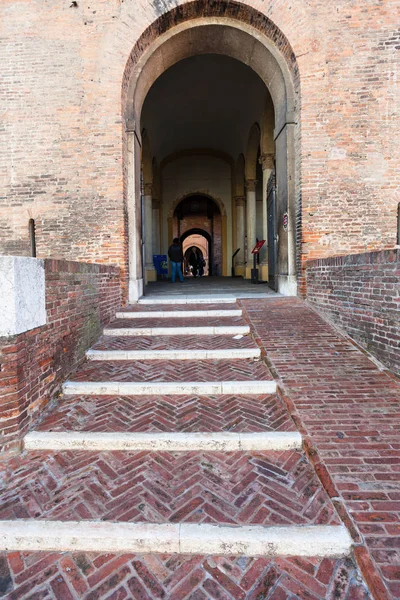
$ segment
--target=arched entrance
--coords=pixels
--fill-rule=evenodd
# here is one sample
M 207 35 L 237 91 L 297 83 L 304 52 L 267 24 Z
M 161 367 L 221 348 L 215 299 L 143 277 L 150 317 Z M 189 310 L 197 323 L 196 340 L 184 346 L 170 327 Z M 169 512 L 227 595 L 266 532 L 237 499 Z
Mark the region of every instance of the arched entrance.
M 209 232 L 201 229 L 194 228 L 186 231 L 182 234 L 180 238 L 184 255 L 186 260 L 188 259 L 187 255 L 192 247 L 196 247 L 205 262 L 203 275 L 207 276 L 215 274 L 214 261 L 215 252 L 213 246 L 213 241 Z
M 222 269 L 224 261 L 223 246 L 224 246 L 222 222 L 223 223 L 221 211 L 217 203 L 209 197 L 199 194 L 194 194 L 187 197 L 179 202 L 175 208 L 173 213 L 172 226 L 173 231 L 172 236 L 179 237 L 183 245 L 183 250 L 185 251 L 187 244 L 185 244 L 186 239 L 193 236 L 198 236 L 206 242 L 206 250 L 208 262 L 208 271 L 210 275 L 222 275 Z M 197 245 L 200 249 L 201 245 L 200 239 L 196 244 L 194 239 L 192 245 Z
M 247 6 L 222 0 L 213 4 L 201 0 L 181 5 L 163 16 L 144 33 L 132 52 L 125 74 L 123 101 L 126 126 L 126 192 L 129 223 L 130 299 L 135 300 L 140 293 L 144 274 L 141 268 L 141 241 L 147 247 L 145 265 L 149 275 L 152 269 L 149 259 L 155 246 L 154 234 L 163 253 L 168 246 L 172 232 L 169 214 L 174 197 L 199 193 L 222 197 L 226 210 L 225 220 L 222 224 L 223 252 L 226 264 L 222 265 L 222 275 L 230 274 L 230 256 L 238 249 L 236 273 L 249 278 L 252 248 L 259 237 L 275 240 L 277 254 L 275 280 L 279 292 L 292 295 L 296 293 L 296 231 L 301 225 L 300 201 L 296 202 L 300 179 L 295 148 L 299 147 L 300 131 L 298 123 L 298 69 L 290 45 L 279 30 L 262 14 Z M 276 217 L 273 235 L 268 234 L 267 189 L 272 173 L 276 182 Z M 264 280 L 268 280 L 269 261 L 268 248 L 260 258 L 260 267 Z M 143 186 L 144 210 L 138 201 L 139 176 L 141 165 L 143 174 L 147 173 Z M 144 128 L 149 140 L 140 148 Z M 157 172 L 143 165 L 160 164 Z M 154 231 L 154 218 L 159 222 L 159 232 Z M 140 227 L 142 214 L 147 225 Z M 163 197 L 154 198 L 154 189 Z M 187 81 L 193 75 L 194 82 Z

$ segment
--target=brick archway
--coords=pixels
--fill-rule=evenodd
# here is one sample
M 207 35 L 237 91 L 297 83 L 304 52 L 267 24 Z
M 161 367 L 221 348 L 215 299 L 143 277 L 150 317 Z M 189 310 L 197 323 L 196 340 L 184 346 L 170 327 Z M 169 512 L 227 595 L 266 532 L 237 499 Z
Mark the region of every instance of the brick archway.
M 141 260 L 141 212 L 138 203 L 138 187 L 140 163 L 140 122 L 142 106 L 148 92 L 156 79 L 170 67 L 188 57 L 208 53 L 223 54 L 246 64 L 255 71 L 266 85 L 274 105 L 275 133 L 278 148 L 277 176 L 282 192 L 280 219 L 287 213 L 288 217 L 284 227 L 279 225 L 277 233 L 279 238 L 279 256 L 278 291 L 291 296 L 297 294 L 296 259 L 296 249 L 300 244 L 301 215 L 300 200 L 300 173 L 298 155 L 300 144 L 299 105 L 299 73 L 295 55 L 287 39 L 271 20 L 253 8 L 234 2 L 221 1 L 211 4 L 205 0 L 197 0 L 179 6 L 164 14 L 150 25 L 133 48 L 125 69 L 122 94 L 122 108 L 126 126 L 125 151 L 125 197 L 128 215 L 129 264 L 130 278 L 130 300 L 135 301 L 141 294 L 143 283 Z

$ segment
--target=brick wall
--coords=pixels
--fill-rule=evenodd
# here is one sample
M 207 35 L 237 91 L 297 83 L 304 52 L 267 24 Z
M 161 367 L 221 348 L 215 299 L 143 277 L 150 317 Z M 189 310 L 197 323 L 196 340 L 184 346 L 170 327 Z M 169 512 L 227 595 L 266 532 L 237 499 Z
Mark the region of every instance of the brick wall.
M 400 250 L 398 249 L 308 261 L 306 268 L 307 290 L 307 299 L 310 304 L 375 356 L 384 364 L 396 373 L 400 374 Z
M 98 337 L 103 325 L 108 323 L 121 303 L 120 278 L 118 267 L 103 265 L 61 261 L 45 259 L 47 325 L 29 331 L 16 336 L 0 338 L 0 431 L 1 435 L 0 448 L 3 452 L 17 448 L 20 438 L 28 429 L 46 403 L 59 392 L 61 384 L 84 357 L 85 352 Z
M 298 69 L 301 88 L 301 136 L 296 137 L 297 164 L 303 175 L 295 195 L 302 204 L 302 220 L 298 220 L 298 249 L 301 260 L 394 247 L 396 236 L 396 213 L 400 195 L 399 145 L 392 142 L 399 136 L 398 64 L 398 0 L 367 0 L 361 2 L 314 0 L 245 0 L 241 2 L 166 0 L 143 1 L 98 0 L 94 3 L 85 2 L 29 0 L 1 0 L 0 5 L 2 32 L 0 99 L 0 189 L 0 251 L 7 254 L 29 254 L 28 220 L 36 219 L 38 256 L 118 264 L 123 270 L 127 267 L 125 210 L 123 196 L 123 122 L 120 99 L 128 60 L 141 35 L 155 22 L 155 36 L 160 33 L 158 19 L 172 10 L 163 22 L 166 26 L 220 10 L 221 17 L 230 14 L 256 27 L 267 27 L 253 9 L 262 14 L 283 54 L 288 42 Z M 137 45 L 139 54 L 144 40 Z

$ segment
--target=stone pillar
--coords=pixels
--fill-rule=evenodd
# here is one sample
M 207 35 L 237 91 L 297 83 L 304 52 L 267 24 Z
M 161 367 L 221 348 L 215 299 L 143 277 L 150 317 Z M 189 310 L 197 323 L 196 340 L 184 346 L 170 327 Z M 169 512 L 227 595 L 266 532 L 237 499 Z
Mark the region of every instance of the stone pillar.
M 247 228 L 247 251 L 246 274 L 246 279 L 251 279 L 251 270 L 253 267 L 253 256 L 251 252 L 256 243 L 256 188 L 257 180 L 246 180 L 245 184 L 246 190 L 246 206 Z
M 129 119 L 126 124 L 127 146 L 127 200 L 128 222 L 129 250 L 129 302 L 134 303 L 143 295 L 143 275 L 141 251 L 142 236 L 141 227 L 141 211 L 140 198 L 141 194 L 140 185 L 140 163 L 141 149 L 135 131 L 135 124 L 133 120 Z
M 262 166 L 263 178 L 262 205 L 263 233 L 263 238 L 266 242 L 260 253 L 260 271 L 259 276 L 262 281 L 268 281 L 268 224 L 267 201 L 267 189 L 270 176 L 274 168 L 274 159 L 275 157 L 273 153 L 262 154 L 259 161 Z
M 238 196 L 235 198 L 236 212 L 236 239 L 237 247 L 233 249 L 235 252 L 238 247 L 240 250 L 236 257 L 235 262 L 235 275 L 245 276 L 245 263 L 246 259 L 245 252 L 245 238 L 246 234 L 245 225 L 245 196 Z
M 161 252 L 160 216 L 160 204 L 158 200 L 153 199 L 152 208 L 152 223 L 153 231 L 152 235 L 153 243 L 153 254 L 160 254 Z
M 153 222 L 152 215 L 153 217 L 152 196 L 152 185 L 147 183 L 148 184 L 144 184 L 144 194 L 143 198 L 144 206 L 144 230 L 145 252 L 145 269 L 146 283 L 153 281 L 156 281 L 156 273 L 153 262 Z

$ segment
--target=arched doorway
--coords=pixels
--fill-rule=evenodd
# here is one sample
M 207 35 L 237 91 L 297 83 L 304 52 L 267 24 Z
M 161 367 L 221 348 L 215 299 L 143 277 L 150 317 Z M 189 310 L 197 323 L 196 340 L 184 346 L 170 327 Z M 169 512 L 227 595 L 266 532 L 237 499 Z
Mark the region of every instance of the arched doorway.
M 138 174 L 141 162 L 141 131 L 144 127 L 150 136 L 151 155 L 147 159 L 160 165 L 156 180 L 144 181 L 144 187 L 148 192 L 157 187 L 163 197 L 156 202 L 146 193 L 146 216 L 158 214 L 160 225 L 158 235 L 163 253 L 167 247 L 173 230 L 169 220 L 172 198 L 196 193 L 222 197 L 226 210 L 225 220 L 222 224 L 225 258 L 221 274 L 230 275 L 230 257 L 237 248 L 243 248 L 237 257 L 242 263 L 236 271 L 248 278 L 250 265 L 249 254 L 259 235 L 267 239 L 267 185 L 274 170 L 276 185 L 276 229 L 273 236 L 277 245 L 277 271 L 275 275 L 278 292 L 291 295 L 296 294 L 296 229 L 300 231 L 301 221 L 299 185 L 300 177 L 295 149 L 300 147 L 300 130 L 298 122 L 298 71 L 295 57 L 286 38 L 267 17 L 247 6 L 223 0 L 213 4 L 200 0 L 173 8 L 147 30 L 134 48 L 125 73 L 123 99 L 126 123 L 126 182 L 129 223 L 130 297 L 132 301 L 140 294 L 141 278 L 141 237 L 138 233 L 142 210 L 137 201 Z M 269 260 L 267 251 L 262 258 L 265 277 L 268 281 Z M 186 68 L 186 78 L 195 73 L 197 85 L 190 85 L 181 77 Z M 153 243 L 152 239 L 143 239 L 145 246 Z M 155 230 L 148 225 L 142 230 L 147 232 Z M 238 168 L 240 156 L 246 163 Z
M 208 231 L 194 228 L 186 231 L 182 234 L 180 238 L 182 245 L 184 256 L 190 252 L 191 247 L 195 246 L 205 261 L 204 270 L 204 275 L 207 276 L 215 274 L 214 259 L 215 252 L 213 246 L 213 242 L 212 237 Z
M 223 232 L 221 211 L 217 203 L 209 197 L 199 194 L 195 194 L 187 197 L 179 202 L 174 211 L 172 224 L 173 232 L 173 237 L 178 237 L 182 241 L 184 253 L 187 246 L 186 241 L 189 237 L 198 236 L 206 241 L 206 245 L 208 273 L 211 275 L 222 275 L 222 266 L 224 261 L 223 250 Z M 197 243 L 193 240 L 192 244 L 201 247 L 201 243 Z

